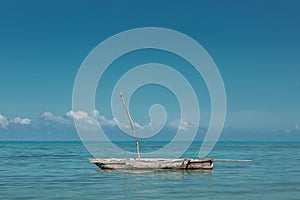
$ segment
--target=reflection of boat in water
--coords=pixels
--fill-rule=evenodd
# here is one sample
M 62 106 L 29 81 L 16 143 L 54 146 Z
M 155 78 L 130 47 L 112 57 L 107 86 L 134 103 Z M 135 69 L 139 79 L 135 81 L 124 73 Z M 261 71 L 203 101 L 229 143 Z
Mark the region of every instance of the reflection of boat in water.
M 213 158 L 200 159 L 182 158 L 176 159 L 154 158 L 145 158 L 141 159 L 140 156 L 138 140 L 135 132 L 132 120 L 122 93 L 120 93 L 120 97 L 127 114 L 129 121 L 133 134 L 136 143 L 137 159 L 133 158 L 126 159 L 108 158 L 89 158 L 90 162 L 98 166 L 102 169 L 196 169 L 209 170 L 213 169 Z
M 139 175 L 151 173 L 162 174 L 164 175 L 169 174 L 177 175 L 192 174 L 211 174 L 213 173 L 213 169 L 195 169 L 191 170 L 185 169 L 187 170 L 169 169 L 148 169 L 150 168 L 144 169 L 133 170 L 131 169 L 106 169 L 104 170 L 100 168 L 99 170 L 95 170 L 100 173 L 120 172 L 124 173 L 126 175 Z

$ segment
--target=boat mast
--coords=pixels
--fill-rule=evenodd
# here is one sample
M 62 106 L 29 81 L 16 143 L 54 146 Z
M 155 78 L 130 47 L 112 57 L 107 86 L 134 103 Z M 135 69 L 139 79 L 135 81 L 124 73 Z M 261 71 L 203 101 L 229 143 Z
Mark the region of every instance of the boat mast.
M 123 94 L 120 91 L 120 97 L 122 101 L 123 105 L 125 109 L 129 120 L 130 126 L 132 130 L 134 138 L 135 138 L 136 148 L 138 159 L 139 161 L 140 159 L 140 155 L 139 148 L 138 139 L 135 132 L 131 116 L 128 110 Z

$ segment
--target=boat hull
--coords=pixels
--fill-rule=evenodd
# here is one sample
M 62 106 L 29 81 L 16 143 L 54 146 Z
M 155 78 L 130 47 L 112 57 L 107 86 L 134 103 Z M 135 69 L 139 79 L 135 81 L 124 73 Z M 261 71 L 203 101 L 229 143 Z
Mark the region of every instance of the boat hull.
M 209 170 L 213 169 L 213 159 L 209 158 L 203 159 L 192 159 L 188 158 L 176 159 L 162 159 L 158 158 L 140 159 L 141 160 L 135 159 L 120 159 L 112 158 L 108 159 L 104 158 L 91 158 L 89 159 L 91 163 L 95 164 L 102 169 L 194 169 Z

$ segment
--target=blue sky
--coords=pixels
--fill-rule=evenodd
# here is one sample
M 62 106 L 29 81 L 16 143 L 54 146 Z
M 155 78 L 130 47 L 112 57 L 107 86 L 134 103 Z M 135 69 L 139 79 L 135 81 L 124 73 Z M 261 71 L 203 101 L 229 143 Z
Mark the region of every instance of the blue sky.
M 72 89 L 76 74 L 83 60 L 94 47 L 107 38 L 122 31 L 134 28 L 152 26 L 170 28 L 181 32 L 193 38 L 203 46 L 215 61 L 222 75 L 227 92 L 228 110 L 223 139 L 234 140 L 300 140 L 300 15 L 299 11 L 300 5 L 299 1 L 191 1 L 187 2 L 179 1 L 70 1 L 1 1 L 0 6 L 0 92 L 0 140 L 35 139 L 42 140 L 77 139 L 76 133 L 70 121 L 73 116 L 70 112 L 72 108 Z M 143 98 L 143 93 L 137 93 L 135 118 L 142 124 L 147 120 L 139 109 L 146 109 L 139 99 Z M 203 112 L 209 112 L 209 104 L 205 98 Z M 108 125 L 111 118 L 108 111 L 105 115 Z M 172 114 L 176 116 L 176 108 L 171 106 Z M 100 108 L 101 92 L 105 91 L 105 87 L 98 94 Z M 107 83 L 113 83 L 108 73 Z M 196 82 L 201 79 L 196 77 Z

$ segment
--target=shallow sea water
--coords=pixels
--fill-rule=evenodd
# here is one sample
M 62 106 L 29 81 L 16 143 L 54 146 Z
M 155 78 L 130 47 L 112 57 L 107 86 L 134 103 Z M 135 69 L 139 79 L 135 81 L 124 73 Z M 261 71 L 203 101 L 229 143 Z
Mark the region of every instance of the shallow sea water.
M 81 142 L 0 142 L 1 153 L 0 158 L 0 199 L 120 199 L 256 199 L 300 199 L 300 143 L 286 143 L 282 142 L 274 143 L 248 142 L 219 142 L 208 156 L 218 159 L 252 159 L 251 163 L 230 163 L 214 162 L 214 171 L 151 171 L 147 170 L 133 171 L 109 171 L 101 170 L 95 165 L 89 163 L 88 158 L 91 157 Z M 199 151 L 200 143 L 195 143 L 185 156 L 194 156 Z M 157 145 L 154 141 L 152 145 Z

